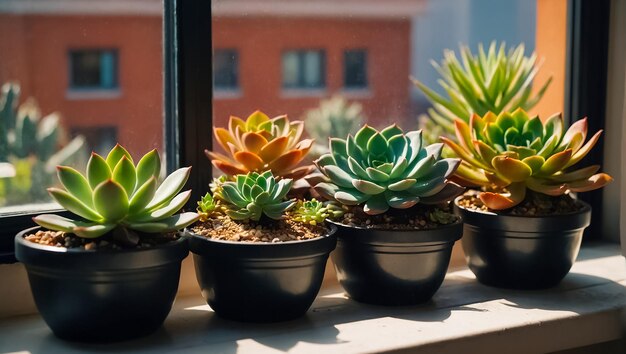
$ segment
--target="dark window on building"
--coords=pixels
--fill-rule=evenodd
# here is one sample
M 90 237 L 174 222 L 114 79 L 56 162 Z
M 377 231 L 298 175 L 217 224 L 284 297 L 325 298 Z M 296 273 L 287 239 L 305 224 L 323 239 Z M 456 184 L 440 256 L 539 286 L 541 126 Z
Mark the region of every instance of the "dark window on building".
M 325 52 L 322 50 L 291 50 L 283 53 L 282 58 L 282 84 L 283 88 L 299 88 L 297 89 L 321 88 L 325 88 Z
M 239 85 L 238 81 L 239 71 L 238 73 L 239 60 L 237 51 L 233 49 L 217 49 L 214 52 L 213 63 L 214 88 L 218 90 L 230 90 L 237 89 Z
M 89 126 L 85 127 L 72 127 L 71 132 L 73 136 L 82 136 L 85 138 L 87 146 L 87 151 L 93 151 L 104 156 L 114 147 L 118 140 L 118 129 L 114 126 Z
M 116 50 L 76 50 L 70 52 L 70 88 L 75 89 L 116 89 L 118 86 L 118 55 Z
M 346 50 L 344 53 L 344 88 L 365 88 L 368 86 L 367 75 L 367 52 L 364 50 Z

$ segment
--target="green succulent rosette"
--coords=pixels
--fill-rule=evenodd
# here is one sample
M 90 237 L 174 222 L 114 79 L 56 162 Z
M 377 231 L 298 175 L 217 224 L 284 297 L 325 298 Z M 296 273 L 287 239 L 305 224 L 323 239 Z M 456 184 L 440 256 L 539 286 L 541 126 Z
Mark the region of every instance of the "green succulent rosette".
M 294 180 L 288 179 L 283 179 L 277 180 L 270 170 L 260 174 L 256 172 L 252 172 L 235 176 L 235 181 L 228 181 L 221 184 L 221 188 L 215 193 L 215 197 L 224 201 L 225 212 L 232 220 L 246 220 L 259 221 L 263 215 L 271 219 L 278 220 L 282 218 L 286 212 L 295 205 L 295 199 L 285 200 L 285 197 L 291 188 Z
M 395 124 L 379 131 L 365 124 L 354 136 L 348 135 L 346 139 L 331 138 L 329 143 L 330 153 L 321 156 L 315 163 L 321 171 L 330 181 L 318 183 L 314 188 L 320 195 L 345 205 L 363 205 L 364 212 L 371 215 L 382 214 L 390 208 L 405 209 L 415 206 L 417 203 L 434 204 L 445 202 L 462 193 L 463 188 L 449 181 L 448 177 L 454 172 L 461 160 L 455 158 L 441 158 L 442 143 L 437 143 L 424 147 L 421 130 L 405 133 Z
M 70 166 L 61 166 L 57 168 L 59 180 L 64 188 L 48 188 L 49 194 L 64 208 L 82 219 L 71 219 L 52 214 L 40 215 L 32 219 L 39 225 L 48 229 L 67 232 L 85 238 L 97 238 L 118 227 L 146 233 L 161 233 L 179 230 L 198 220 L 198 214 L 191 212 L 176 214 L 190 198 L 190 190 L 180 193 L 190 174 L 190 167 L 182 168 L 172 173 L 160 185 L 158 181 L 161 164 L 158 152 L 153 150 L 143 156 L 136 166 L 129 152 L 118 144 L 109 153 L 105 158 L 93 152 L 88 162 L 86 173 L 82 174 Z

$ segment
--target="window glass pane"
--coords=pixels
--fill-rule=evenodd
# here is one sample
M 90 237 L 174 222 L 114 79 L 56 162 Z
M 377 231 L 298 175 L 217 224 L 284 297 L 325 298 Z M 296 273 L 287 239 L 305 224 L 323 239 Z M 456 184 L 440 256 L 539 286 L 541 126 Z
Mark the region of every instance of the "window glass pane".
M 214 87 L 217 90 L 230 90 L 238 88 L 238 54 L 236 50 L 224 49 L 219 49 L 214 51 L 213 63 Z
M 282 57 L 282 77 L 284 87 L 295 87 L 298 85 L 300 68 L 299 56 L 297 52 L 291 51 L 286 53 Z
M 303 76 L 304 78 L 302 86 L 307 87 L 321 87 L 323 82 L 322 52 L 316 51 L 305 51 L 303 57 Z
M 366 123 L 380 129 L 397 122 L 404 130 L 413 130 L 423 127 L 433 132 L 431 142 L 440 134 L 446 134 L 446 127 L 435 122 L 430 110 L 436 107 L 410 79 L 414 78 L 438 94 L 450 100 L 444 86 L 453 84 L 431 64 L 444 65 L 455 60 L 465 72 L 459 44 L 478 57 L 480 44 L 487 53 L 491 43 L 495 42 L 497 51 L 505 43 L 504 53 L 509 54 L 522 43 L 524 54 L 530 61 L 534 52 L 539 70 L 531 88 L 532 98 L 552 76 L 552 81 L 540 100 L 524 106 L 531 113 L 545 117 L 564 108 L 564 99 L 566 52 L 567 0 L 515 0 L 503 1 L 481 0 L 429 0 L 417 1 L 395 0 L 377 1 L 355 0 L 280 1 L 258 0 L 213 0 L 213 45 L 217 48 L 231 48 L 239 53 L 239 83 L 242 94 L 236 97 L 215 97 L 213 121 L 215 126 L 226 126 L 230 115 L 245 118 L 259 108 L 271 116 L 287 113 L 292 120 L 310 118 L 306 125 L 306 132 L 318 141 L 320 149 L 326 148 L 328 135 L 342 136 Z M 455 86 L 453 94 L 461 94 L 461 89 Z
M 302 89 L 313 88 L 320 88 L 324 86 L 325 79 L 324 62 L 324 52 L 315 50 L 292 50 L 282 54 L 282 69 L 283 75 L 282 80 L 284 88 L 298 88 Z
M 163 151 L 162 6 L 161 1 L 145 1 L 139 6 L 130 2 L 103 2 L 95 6 L 89 1 L 36 0 L 32 1 L 7 1 L 0 4 L 0 44 L 0 82 L 3 86 L 0 102 L 0 163 L 10 163 L 13 167 L 12 177 L 0 179 L 0 213 L 21 210 L 27 211 L 55 207 L 45 188 L 58 185 L 55 168 L 56 164 L 71 165 L 82 171 L 92 150 L 103 155 L 118 142 L 129 150 L 137 162 L 141 155 L 156 147 Z

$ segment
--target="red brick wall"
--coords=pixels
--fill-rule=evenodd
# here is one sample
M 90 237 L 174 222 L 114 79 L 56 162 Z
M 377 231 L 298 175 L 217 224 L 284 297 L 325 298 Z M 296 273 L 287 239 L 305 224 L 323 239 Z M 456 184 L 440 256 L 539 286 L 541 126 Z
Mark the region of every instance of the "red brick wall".
M 24 98 L 31 95 L 37 98 L 44 113 L 60 110 L 68 127 L 114 125 L 118 127 L 118 139 L 136 155 L 154 147 L 162 147 L 162 29 L 161 18 L 156 16 L 104 16 L 14 15 L 0 14 L 0 82 L 15 80 L 20 81 Z M 339 19 L 233 18 L 218 18 L 213 20 L 214 30 L 214 47 L 219 48 L 236 48 L 239 52 L 241 97 L 234 99 L 219 99 L 214 102 L 214 124 L 223 126 L 230 114 L 244 116 L 259 108 L 271 115 L 286 113 L 298 119 L 306 109 L 315 107 L 320 99 L 341 89 L 343 81 L 343 49 L 365 48 L 368 52 L 368 79 L 371 95 L 356 100 L 363 103 L 365 112 L 373 124 L 380 126 L 391 122 L 406 121 L 406 127 L 414 127 L 413 120 L 407 116 L 409 101 L 409 60 L 410 22 L 406 20 Z M 120 97 L 111 99 L 71 99 L 67 98 L 68 82 L 68 51 L 74 48 L 118 48 Z M 288 98 L 281 95 L 281 54 L 283 50 L 297 48 L 325 49 L 327 55 L 326 68 L 327 90 L 325 96 Z
M 0 18 L 0 59 L 0 81 L 17 80 L 22 84 L 22 97 L 35 96 L 45 114 L 56 110 L 62 113 L 66 125 L 71 127 L 109 125 L 118 126 L 118 140 L 136 154 L 145 152 L 154 147 L 161 147 L 163 119 L 162 108 L 162 50 L 161 17 L 114 16 L 47 16 L 39 15 L 15 16 L 2 14 Z M 106 99 L 70 99 L 66 98 L 68 87 L 68 50 L 78 48 L 117 48 L 119 67 L 118 77 L 121 94 L 118 98 Z
M 306 109 L 317 106 L 320 97 L 308 97 L 288 98 L 281 96 L 281 52 L 290 49 L 326 49 L 326 71 L 327 96 L 342 89 L 343 81 L 343 50 L 348 49 L 366 48 L 368 52 L 368 78 L 371 95 L 358 101 L 363 103 L 365 113 L 376 126 L 404 119 L 409 127 L 414 121 L 406 118 L 409 102 L 409 80 L 410 22 L 406 20 L 343 19 L 231 18 L 218 18 L 213 20 L 214 36 L 214 48 L 238 48 L 240 67 L 239 83 L 242 94 L 241 98 L 217 99 L 214 104 L 214 124 L 224 125 L 229 115 L 245 116 L 258 108 L 272 115 L 287 113 L 293 118 L 301 117 Z

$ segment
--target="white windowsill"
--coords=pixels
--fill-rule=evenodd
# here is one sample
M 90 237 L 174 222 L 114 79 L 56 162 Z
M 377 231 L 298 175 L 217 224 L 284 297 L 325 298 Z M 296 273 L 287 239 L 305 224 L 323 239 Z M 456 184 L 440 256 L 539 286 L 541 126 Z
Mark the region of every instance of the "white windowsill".
M 305 318 L 289 322 L 273 324 L 245 324 L 219 319 L 199 296 L 179 298 L 163 328 L 153 335 L 137 340 L 112 344 L 69 344 L 55 338 L 38 316 L 13 317 L 0 321 L 0 352 L 47 353 L 129 352 L 156 353 L 316 353 L 370 353 L 374 352 L 461 353 L 541 353 L 580 347 L 620 339 L 622 334 L 626 296 L 626 266 L 618 245 L 585 246 L 572 271 L 558 288 L 542 291 L 515 291 L 492 288 L 478 284 L 468 269 L 449 273 L 442 287 L 431 303 L 413 307 L 385 307 L 364 305 L 346 299 L 338 287 L 324 289 Z
M 71 100 L 107 100 L 120 98 L 122 95 L 121 89 L 70 89 L 66 91 L 66 99 Z

